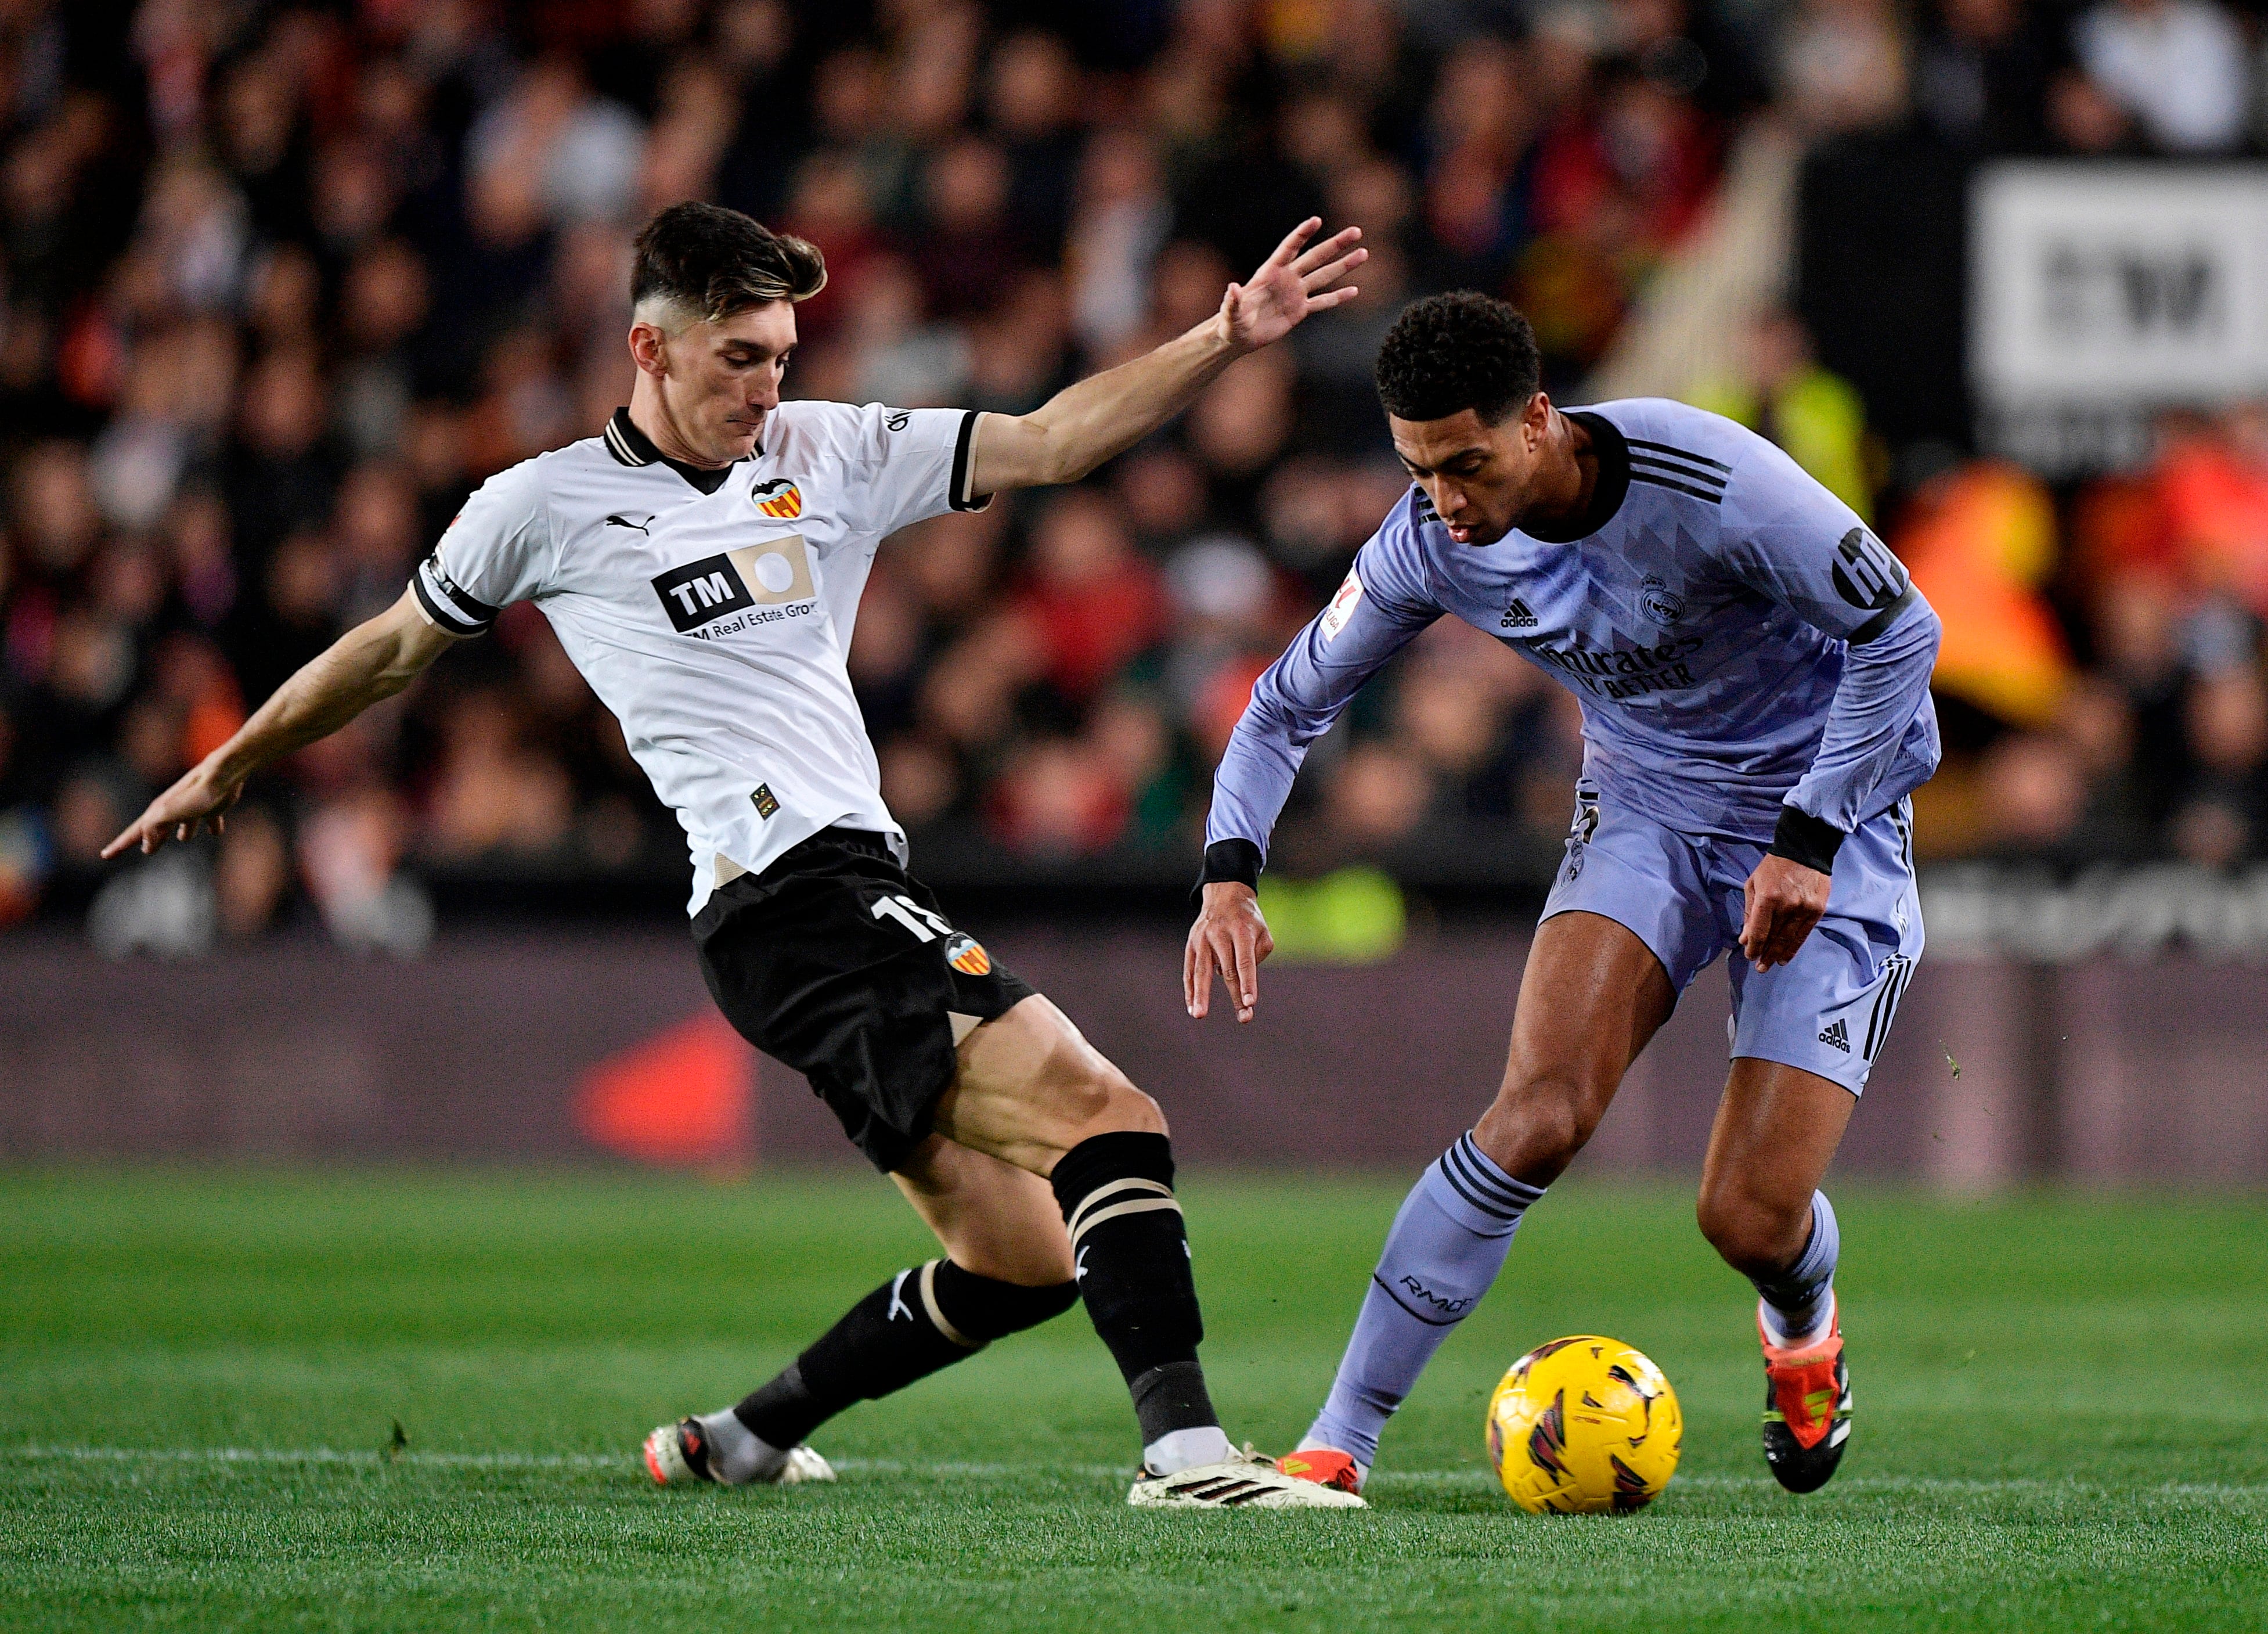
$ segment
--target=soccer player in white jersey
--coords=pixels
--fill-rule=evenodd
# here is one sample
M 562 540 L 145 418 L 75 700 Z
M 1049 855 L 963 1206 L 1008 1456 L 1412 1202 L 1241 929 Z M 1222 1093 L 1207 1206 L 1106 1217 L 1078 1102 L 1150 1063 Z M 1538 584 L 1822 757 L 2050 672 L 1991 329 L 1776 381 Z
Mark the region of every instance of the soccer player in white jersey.
M 1628 1067 L 1697 973 L 1721 954 L 1731 957 L 1730 1073 L 1705 1159 L 1697 1216 L 1709 1241 L 1754 1283 L 1768 1382 L 1763 1451 L 1783 1486 L 1808 1492 L 1830 1478 L 1851 1434 L 1851 1389 L 1832 1283 L 1840 1242 L 1834 1212 L 1819 1187 L 1923 949 L 1908 800 L 1940 758 L 1928 685 L 1940 632 L 1936 616 L 1864 523 L 1777 447 L 1730 421 L 1671 401 L 1637 399 L 1562 412 L 1539 388 L 1538 352 L 1527 321 L 1506 302 L 1459 292 L 1414 302 L 1381 344 L 1376 383 L 1412 488 L 1362 550 L 1335 598 L 1256 685 L 1217 774 L 1198 915 L 1185 951 L 1185 1000 L 1204 1016 L 1216 970 L 1249 1021 L 1270 942 L 1255 896 L 1268 837 L 1307 749 L 1393 653 L 1438 618 L 1454 616 L 1481 629 L 1575 692 L 1586 746 L 1572 828 L 1522 976 L 1506 1070 L 1492 1105 L 1422 1177 L 1394 1221 L 1331 1394 L 1287 1470 L 1359 1490 L 1385 1426 L 1438 1345 L 1493 1283 L 1521 1218 L 1587 1141 Z
M 521 599 L 536 603 L 687 832 L 694 872 L 690 909 L 702 970 L 721 1009 L 750 1041 L 804 1073 L 866 1156 L 895 1181 L 946 1252 L 876 1288 L 777 1377 L 735 1405 L 656 1429 L 644 1451 L 657 1482 L 780 1482 L 833 1478 L 806 1436 L 851 1402 L 884 1395 L 1082 1300 L 1130 1387 L 1145 1451 L 1130 1503 L 1179 1507 L 1347 1506 L 1354 1502 L 1235 1451 L 1212 1410 L 1197 1353 L 1202 1333 L 1164 1117 L 1056 1008 L 947 921 L 912 876 L 844 666 L 853 622 L 875 548 L 898 528 L 1009 490 L 1075 480 L 1161 425 L 1233 361 L 1356 293 L 1341 280 L 1366 257 L 1351 228 L 1310 245 L 1321 222 L 1304 222 L 1206 322 L 1138 359 L 1076 383 L 1026 417 L 780 400 L 800 301 L 826 278 L 819 250 L 729 210 L 688 202 L 661 211 L 637 236 L 632 284 L 633 398 L 601 433 L 499 473 L 473 495 L 393 609 L 350 632 L 280 687 L 233 737 L 154 801 L 104 855 L 217 830 L 253 771 L 338 728 Z

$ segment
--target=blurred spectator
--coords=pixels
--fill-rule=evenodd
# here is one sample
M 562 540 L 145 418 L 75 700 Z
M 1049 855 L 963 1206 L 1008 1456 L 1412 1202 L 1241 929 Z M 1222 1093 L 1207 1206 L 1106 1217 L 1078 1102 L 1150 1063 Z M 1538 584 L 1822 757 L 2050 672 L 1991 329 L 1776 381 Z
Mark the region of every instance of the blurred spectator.
M 458 699 L 446 721 L 446 741 L 427 826 L 427 847 L 443 858 L 471 858 L 498 853 L 540 855 L 556 850 L 567 837 L 572 815 L 572 789 L 563 770 L 549 752 L 529 744 L 512 700 L 484 690 Z
M 928 307 L 938 317 L 962 318 L 986 307 L 1021 260 L 1009 218 L 1011 173 L 1006 157 L 996 144 L 974 137 L 959 139 L 929 159 L 922 170 L 921 195 L 923 226 L 915 256 Z
M 1866 521 L 1873 521 L 1872 461 L 1861 399 L 1849 383 L 1818 365 L 1800 318 L 1783 309 L 1767 312 L 1751 328 L 1741 352 L 1744 377 L 1703 388 L 1692 401 L 1760 432 L 1789 453 L 1803 469 Z
M 1131 658 L 1146 649 L 1160 632 L 1164 604 L 1156 569 L 1136 553 L 1119 514 L 1098 492 L 1076 488 L 1045 500 L 1033 530 L 1029 577 L 1018 605 L 1039 636 L 1045 677 L 1067 699 L 1085 702 Z
M 1076 856 L 1107 848 L 1123 832 L 1129 816 L 1129 791 L 1116 765 L 1092 744 L 1074 737 L 1049 736 L 1020 745 L 1010 755 L 994 791 L 993 828 L 1012 851 L 1030 857 Z
M 1782 48 L 1781 73 L 1789 111 L 1802 128 L 1819 134 L 1849 131 L 1889 124 L 1904 112 L 1910 52 L 1894 8 L 1885 0 L 1800 0 Z
M 2054 73 L 2067 53 L 2028 0 L 1938 0 L 1921 32 L 1913 73 L 1916 111 L 1943 138 L 1959 146 L 1998 153 L 2026 153 L 2042 151 L 2047 140 L 2048 100 Z
M 2071 677 L 2069 657 L 2058 621 L 2038 588 L 2056 562 L 2055 516 L 2050 496 L 2036 480 L 2012 465 L 1982 461 L 1939 476 L 1914 498 L 1891 543 L 1944 625 L 1933 686 L 2004 724 L 2043 727 L 2055 717 Z
M 1078 337 L 1092 353 L 1114 354 L 1137 334 L 1151 305 L 1150 270 L 1170 226 L 1172 211 L 1152 138 L 1139 129 L 1119 127 L 1098 131 L 1086 146 L 1077 189 L 1075 211 L 1064 251 Z
M 2161 547 L 2169 553 L 2170 563 L 2199 589 L 2226 595 L 2268 619 L 2268 404 L 2251 403 L 2235 406 L 2212 425 L 2173 436 L 2155 470 Z
M 2172 152 L 2220 152 L 2236 147 L 2243 134 L 2250 97 L 2245 44 L 2234 19 L 2213 0 L 2100 0 L 2073 25 L 2073 43 L 2091 78 L 2119 102 L 2156 146 Z
M 544 226 L 593 219 L 620 220 L 632 212 L 645 132 L 627 108 L 593 95 L 580 63 L 555 54 L 529 65 L 468 134 L 468 205 L 476 231 L 495 244 L 516 244 Z
M 2174 818 L 2173 835 L 2176 849 L 2188 859 L 2212 867 L 2226 867 L 2257 850 L 2262 818 L 2268 817 L 2268 689 L 2257 662 L 2224 666 L 2201 677 L 2192 684 L 2187 704 L 2185 726 L 2198 772 Z

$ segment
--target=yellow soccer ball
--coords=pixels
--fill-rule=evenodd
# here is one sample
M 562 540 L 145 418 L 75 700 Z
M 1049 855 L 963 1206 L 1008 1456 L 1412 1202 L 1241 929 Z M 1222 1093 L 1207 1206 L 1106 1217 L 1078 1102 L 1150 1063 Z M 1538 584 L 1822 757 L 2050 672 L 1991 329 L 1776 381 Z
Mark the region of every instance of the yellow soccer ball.
M 1508 1495 L 1531 1513 L 1630 1512 L 1645 1506 L 1666 1487 L 1675 1470 L 1682 1443 L 1682 1415 L 1673 1390 L 1657 1365 L 1637 1349 L 1608 1337 L 1580 1335 L 1553 1340 L 1522 1357 L 1506 1374 L 1491 1397 L 1485 1434 L 1490 1457 Z

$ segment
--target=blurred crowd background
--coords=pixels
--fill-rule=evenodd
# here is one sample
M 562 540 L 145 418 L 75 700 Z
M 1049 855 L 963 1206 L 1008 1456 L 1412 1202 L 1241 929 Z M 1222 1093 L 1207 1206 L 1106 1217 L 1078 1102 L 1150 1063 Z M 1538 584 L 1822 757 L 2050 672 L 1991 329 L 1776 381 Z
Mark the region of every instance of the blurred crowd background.
M 1376 341 L 1407 299 L 1450 286 L 1505 293 L 1535 320 L 1559 399 L 1578 402 L 1659 271 L 1703 224 L 1741 143 L 1767 127 L 1802 146 L 1801 272 L 1696 399 L 1765 430 L 1875 524 L 1947 618 L 1939 693 L 1950 757 L 1918 825 L 1931 855 L 2236 863 L 2268 854 L 2268 410 L 2248 403 L 2165 415 L 2142 464 L 2057 483 L 1975 453 L 1960 336 L 1962 177 L 1993 155 L 2242 156 L 2268 137 L 2261 17 L 2201 0 L 1093 0 L 1079 5 L 934 0 L 397 0 L 271 5 L 241 0 L 0 0 L 0 921 L 84 915 L 105 882 L 97 847 L 341 629 L 388 604 L 470 488 L 492 471 L 595 431 L 628 395 L 626 247 L 648 211 L 688 196 L 725 203 L 820 243 L 832 281 L 805 307 L 790 395 L 1014 411 L 1192 325 L 1305 214 L 1366 229 L 1362 298 L 1226 374 L 1182 422 L 1079 485 L 923 524 L 884 549 L 850 656 L 891 801 L 931 869 L 1184 882 L 1196 861 L 1211 767 L 1258 672 L 1321 603 L 1403 488 L 1368 383 Z M 399 940 L 402 880 L 544 891 L 556 902 L 680 898 L 682 842 L 534 606 L 519 606 L 407 694 L 260 780 L 201 870 L 210 934 L 241 938 L 320 914 L 338 934 Z M 1572 700 L 1486 638 L 1446 625 L 1416 645 L 1312 757 L 1278 850 L 1293 872 L 1364 859 L 1515 884 L 1564 831 L 1580 746 Z

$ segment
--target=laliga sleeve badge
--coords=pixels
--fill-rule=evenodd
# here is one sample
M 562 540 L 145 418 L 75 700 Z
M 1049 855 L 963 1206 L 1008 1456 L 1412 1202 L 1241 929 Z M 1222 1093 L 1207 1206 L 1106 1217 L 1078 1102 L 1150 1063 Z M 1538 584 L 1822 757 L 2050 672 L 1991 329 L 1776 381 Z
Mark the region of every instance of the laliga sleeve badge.
M 988 953 L 974 938 L 964 933 L 956 933 L 944 948 L 947 961 L 952 967 L 965 975 L 982 976 L 990 972 L 991 966 Z
M 1321 630 L 1326 642 L 1332 640 L 1343 629 L 1362 597 L 1363 587 L 1358 574 L 1351 569 L 1346 578 L 1322 617 Z

